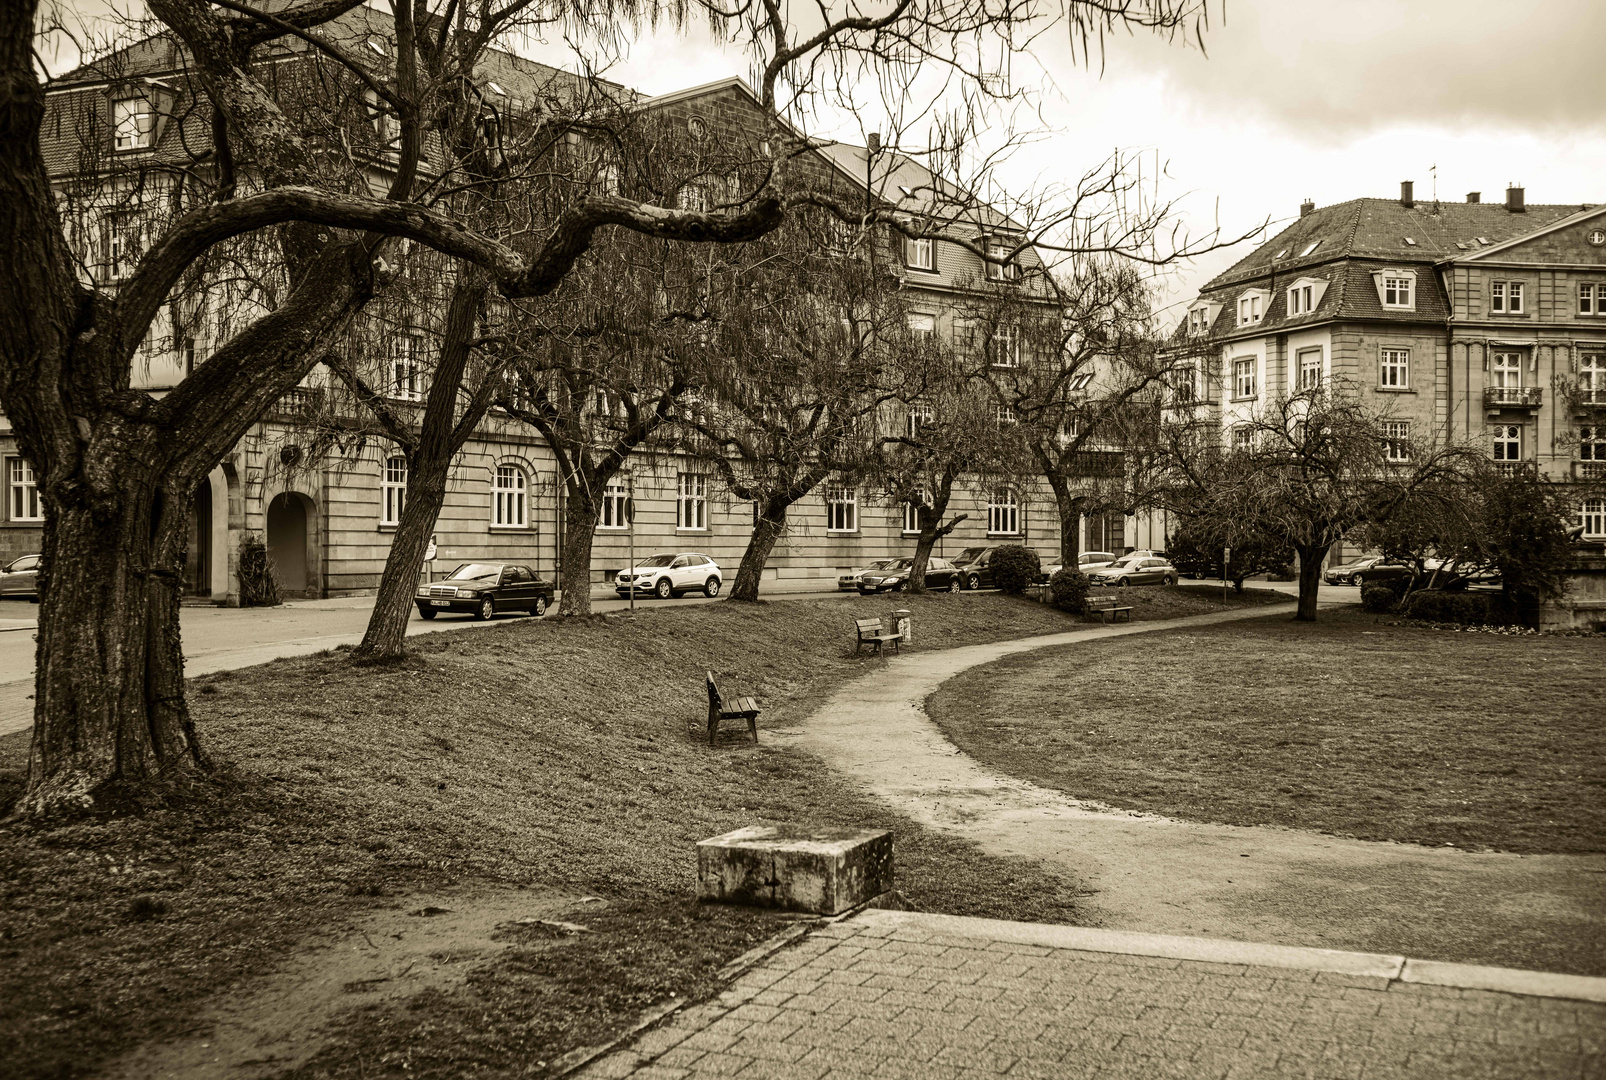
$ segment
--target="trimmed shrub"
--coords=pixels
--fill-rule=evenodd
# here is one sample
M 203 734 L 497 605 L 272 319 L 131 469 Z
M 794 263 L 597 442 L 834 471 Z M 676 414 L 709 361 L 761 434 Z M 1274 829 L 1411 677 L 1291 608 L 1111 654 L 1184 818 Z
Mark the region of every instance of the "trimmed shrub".
M 1371 613 L 1384 614 L 1395 612 L 1399 605 L 1399 598 L 1395 591 L 1386 584 L 1365 584 L 1361 591 L 1361 602 L 1364 610 Z
M 281 602 L 273 562 L 262 539 L 254 534 L 248 534 L 243 537 L 240 545 L 238 569 L 242 606 L 276 606 Z
M 1482 625 L 1491 622 L 1491 613 L 1488 595 L 1483 593 L 1455 592 L 1443 590 L 1421 590 L 1408 595 L 1400 606 L 1400 613 L 1408 618 L 1432 622 L 1454 623 L 1468 625 Z
M 1037 580 L 1041 570 L 1041 561 L 1036 552 L 1021 545 L 1004 545 L 992 552 L 991 561 L 994 583 L 1003 593 L 1020 595 L 1027 586 Z
M 1061 569 L 1053 575 L 1049 582 L 1051 595 L 1055 605 L 1063 610 L 1078 613 L 1084 612 L 1091 580 L 1077 570 Z

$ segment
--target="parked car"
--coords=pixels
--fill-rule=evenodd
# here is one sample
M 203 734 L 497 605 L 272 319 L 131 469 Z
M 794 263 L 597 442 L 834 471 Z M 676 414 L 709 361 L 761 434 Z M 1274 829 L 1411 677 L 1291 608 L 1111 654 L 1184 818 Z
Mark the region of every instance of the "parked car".
M 1084 574 L 1089 574 L 1096 570 L 1106 567 L 1115 561 L 1118 556 L 1110 552 L 1081 552 L 1078 557 L 1078 564 L 1077 569 Z M 1063 564 L 1054 564 L 1045 569 L 1045 580 L 1051 578 L 1056 573 L 1063 568 Z
M 885 570 L 898 560 L 888 558 L 870 563 L 867 567 L 853 571 L 838 578 L 838 589 L 842 591 L 856 591 L 863 575 L 877 571 Z
M 677 598 L 687 592 L 700 590 L 711 599 L 719 594 L 722 583 L 722 570 L 709 556 L 700 553 L 684 552 L 655 554 L 631 567 L 621 570 L 616 578 L 616 591 L 622 596 L 628 596 L 633 589 L 637 594 L 650 593 L 661 599 Z
M 1333 585 L 1351 585 L 1357 583 L 1357 576 L 1384 561 L 1380 556 L 1374 556 L 1331 567 L 1323 575 L 1324 582 Z
M 422 618 L 431 620 L 441 611 L 467 613 L 481 620 L 489 620 L 496 612 L 525 611 L 537 617 L 542 616 L 555 597 L 555 586 L 524 565 L 495 562 L 473 562 L 460 565 L 442 580 L 418 587 L 414 598 Z
M 963 550 L 953 559 L 951 565 L 957 568 L 960 573 L 960 584 L 962 588 L 973 590 L 984 587 L 992 587 L 994 583 L 991 565 L 992 554 L 997 550 L 997 545 L 969 547 Z
M 9 596 L 28 597 L 37 603 L 38 599 L 37 573 L 42 557 L 39 553 L 19 557 L 0 570 L 0 597 Z
M 861 594 L 868 595 L 883 592 L 902 592 L 906 587 L 910 569 L 913 563 L 913 559 L 898 559 L 883 570 L 865 573 L 857 586 Z M 943 558 L 931 556 L 928 560 L 925 576 L 925 587 L 930 591 L 960 592 L 963 571 Z
M 1090 584 L 1097 586 L 1121 586 L 1155 584 L 1174 585 L 1178 576 L 1177 569 L 1164 558 L 1132 554 L 1124 557 L 1090 575 Z

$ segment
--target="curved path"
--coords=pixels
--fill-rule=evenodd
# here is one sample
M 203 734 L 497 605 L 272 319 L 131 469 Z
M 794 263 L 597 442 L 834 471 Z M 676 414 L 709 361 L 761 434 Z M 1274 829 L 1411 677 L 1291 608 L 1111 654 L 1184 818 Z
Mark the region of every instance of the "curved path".
M 926 715 L 923 701 L 945 681 L 970 668 L 1020 652 L 1084 641 L 1291 613 L 1291 604 L 1132 625 L 1113 626 L 927 653 L 917 648 L 844 687 L 800 726 L 776 731 L 922 824 L 973 840 L 990 853 L 1041 859 L 1086 883 L 1102 925 L 1116 929 L 1296 945 L 1398 952 L 1439 959 L 1594 974 L 1606 974 L 1606 856 L 1519 856 L 1356 840 L 1288 829 L 1201 824 L 1116 810 L 993 772 L 960 752 Z

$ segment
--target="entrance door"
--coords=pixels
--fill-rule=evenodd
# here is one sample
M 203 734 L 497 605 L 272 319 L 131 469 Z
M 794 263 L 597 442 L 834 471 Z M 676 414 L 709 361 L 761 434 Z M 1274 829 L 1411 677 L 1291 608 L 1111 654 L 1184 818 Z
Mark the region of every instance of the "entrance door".
M 282 493 L 273 499 L 268 508 L 266 536 L 267 547 L 275 565 L 277 580 L 282 591 L 289 593 L 304 593 L 307 588 L 307 537 L 308 527 L 304 498 L 292 493 Z
M 186 568 L 185 593 L 194 596 L 210 596 L 212 581 L 212 497 L 211 484 L 209 480 L 202 483 L 195 495 L 191 519 L 190 554 Z

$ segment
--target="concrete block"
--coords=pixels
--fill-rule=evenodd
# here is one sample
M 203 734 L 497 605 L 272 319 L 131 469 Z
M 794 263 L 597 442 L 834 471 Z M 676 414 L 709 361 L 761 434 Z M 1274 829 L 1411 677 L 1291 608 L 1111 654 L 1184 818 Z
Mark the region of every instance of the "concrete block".
M 699 898 L 704 900 L 832 915 L 851 909 L 890 889 L 893 881 L 893 835 L 887 830 L 777 826 L 751 826 L 698 843 Z

